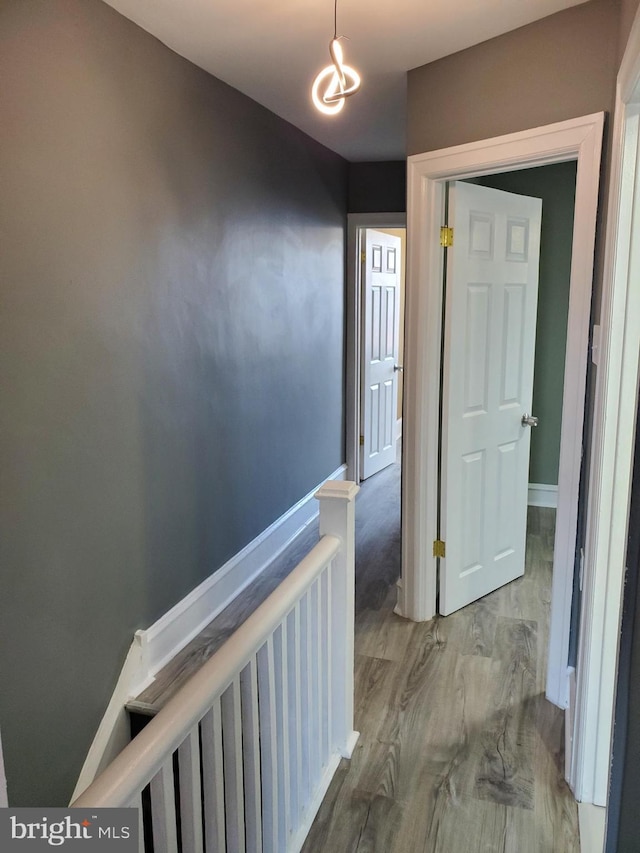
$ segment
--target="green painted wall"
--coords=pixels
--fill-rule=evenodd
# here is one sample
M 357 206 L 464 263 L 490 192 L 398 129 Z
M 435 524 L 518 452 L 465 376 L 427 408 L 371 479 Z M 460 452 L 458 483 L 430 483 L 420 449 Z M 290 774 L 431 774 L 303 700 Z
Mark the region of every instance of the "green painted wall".
M 529 482 L 557 485 L 558 475 L 566 335 L 568 311 L 576 169 L 575 161 L 479 178 L 475 182 L 509 192 L 541 198 L 543 203 L 537 329 L 533 405 L 533 412 L 540 420 L 539 427 L 532 432 Z

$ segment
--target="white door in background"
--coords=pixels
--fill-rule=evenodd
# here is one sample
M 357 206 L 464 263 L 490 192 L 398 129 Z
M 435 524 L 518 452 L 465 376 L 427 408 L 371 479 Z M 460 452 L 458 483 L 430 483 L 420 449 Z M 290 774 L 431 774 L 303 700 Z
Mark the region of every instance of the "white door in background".
M 401 238 L 370 229 L 365 230 L 365 252 L 363 264 L 363 297 L 361 399 L 360 478 L 366 479 L 394 462 L 396 457 L 397 367 L 399 350 Z
M 454 228 L 453 247 L 448 249 L 443 374 L 441 519 L 441 539 L 445 541 L 446 555 L 440 562 L 440 612 L 445 616 L 524 574 L 529 458 L 531 426 L 523 424 L 523 416 L 531 414 L 535 345 L 541 212 L 541 200 L 456 181 L 449 189 L 449 225 Z

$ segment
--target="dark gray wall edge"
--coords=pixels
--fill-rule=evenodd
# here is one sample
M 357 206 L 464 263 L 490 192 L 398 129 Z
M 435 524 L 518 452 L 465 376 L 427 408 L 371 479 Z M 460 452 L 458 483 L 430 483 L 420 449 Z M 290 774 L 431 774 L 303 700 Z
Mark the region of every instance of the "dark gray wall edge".
M 406 211 L 406 161 L 390 161 L 382 162 L 349 163 L 349 178 L 348 207 L 349 213 L 400 212 Z

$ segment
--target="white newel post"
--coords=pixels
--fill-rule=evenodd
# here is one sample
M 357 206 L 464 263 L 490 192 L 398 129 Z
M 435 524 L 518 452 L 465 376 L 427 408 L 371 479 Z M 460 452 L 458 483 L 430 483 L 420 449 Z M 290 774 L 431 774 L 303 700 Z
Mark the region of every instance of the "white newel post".
M 333 746 L 344 758 L 350 758 L 360 733 L 354 731 L 354 641 L 355 619 L 355 499 L 360 487 L 351 481 L 328 481 L 314 494 L 320 504 L 320 536 L 331 535 L 340 539 L 341 547 L 336 556 L 331 576 L 331 645 L 330 675 L 331 679 L 331 727 Z

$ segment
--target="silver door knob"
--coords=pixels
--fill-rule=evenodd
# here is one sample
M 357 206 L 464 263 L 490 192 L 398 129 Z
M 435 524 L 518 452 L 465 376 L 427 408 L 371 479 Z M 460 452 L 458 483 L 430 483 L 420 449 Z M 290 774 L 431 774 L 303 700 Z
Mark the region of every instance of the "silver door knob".
M 538 418 L 525 413 L 522 417 L 521 422 L 522 426 L 538 427 Z
M 402 365 L 394 364 L 394 371 L 397 372 L 403 372 L 403 368 L 404 369 Z

